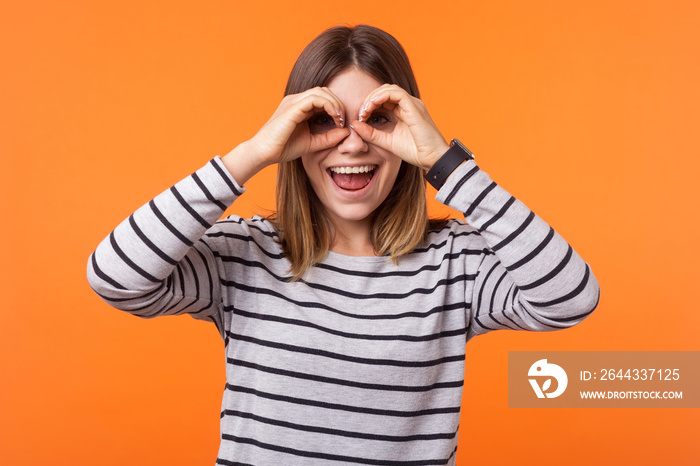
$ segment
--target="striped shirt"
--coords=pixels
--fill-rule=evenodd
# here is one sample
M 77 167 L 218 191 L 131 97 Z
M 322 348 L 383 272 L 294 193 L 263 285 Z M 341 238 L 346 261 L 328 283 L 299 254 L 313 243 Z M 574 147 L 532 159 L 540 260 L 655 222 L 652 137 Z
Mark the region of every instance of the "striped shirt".
M 385 257 L 350 257 L 330 252 L 323 262 L 308 270 L 301 281 L 289 282 L 289 262 L 282 253 L 274 226 L 264 218 L 243 219 L 235 215 L 216 221 L 244 190 L 234 181 L 218 157 L 133 213 L 99 245 L 87 263 L 90 286 L 109 304 L 143 318 L 184 313 L 214 323 L 225 341 L 226 381 L 221 414 L 221 442 L 216 465 L 307 465 L 311 464 L 434 465 L 455 464 L 465 359 L 465 343 L 472 337 L 495 329 L 553 330 L 572 326 L 584 319 L 598 304 L 599 288 L 590 268 L 552 228 L 499 186 L 471 160 L 457 169 L 438 193 L 437 200 L 465 213 L 466 221 L 450 220 L 445 228 L 429 233 L 426 243 L 395 264 Z

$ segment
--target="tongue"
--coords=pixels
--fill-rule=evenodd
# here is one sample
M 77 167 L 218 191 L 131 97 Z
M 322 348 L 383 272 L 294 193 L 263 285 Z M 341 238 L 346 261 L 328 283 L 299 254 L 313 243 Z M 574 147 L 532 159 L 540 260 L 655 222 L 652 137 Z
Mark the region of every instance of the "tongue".
M 341 174 L 332 172 L 332 177 L 334 181 L 340 188 L 348 190 L 358 190 L 364 188 L 370 181 L 372 177 L 372 173 L 345 174 Z

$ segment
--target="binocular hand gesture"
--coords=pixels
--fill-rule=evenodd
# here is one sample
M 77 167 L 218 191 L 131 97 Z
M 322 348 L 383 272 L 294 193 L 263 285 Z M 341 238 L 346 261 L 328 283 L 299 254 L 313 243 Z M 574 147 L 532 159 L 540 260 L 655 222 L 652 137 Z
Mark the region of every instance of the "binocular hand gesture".
M 285 96 L 273 115 L 250 141 L 251 147 L 261 163 L 267 165 L 294 160 L 303 154 L 314 152 L 332 147 L 336 145 L 349 134 L 349 130 L 345 128 L 343 103 L 327 88 L 323 87 L 316 87 L 301 93 Z M 310 130 L 307 119 L 321 119 L 323 124 L 330 125 L 332 129 L 324 132 L 315 132 Z
M 351 123 L 352 128 L 366 141 L 391 152 L 407 162 L 427 170 L 448 150 L 449 146 L 432 120 L 424 103 L 419 99 L 410 95 L 401 87 L 391 84 L 384 84 L 373 91 L 365 98 L 365 102 L 360 110 L 359 119 Z M 373 116 L 379 108 L 387 109 L 396 119 L 396 124 L 391 126 L 391 131 L 384 131 L 381 126 L 371 124 Z

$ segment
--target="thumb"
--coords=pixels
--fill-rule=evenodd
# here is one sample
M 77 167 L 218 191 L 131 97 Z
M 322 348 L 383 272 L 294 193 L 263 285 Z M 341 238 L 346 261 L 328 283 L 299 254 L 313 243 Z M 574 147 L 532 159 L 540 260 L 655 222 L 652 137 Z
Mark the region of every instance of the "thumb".
M 380 131 L 365 123 L 355 119 L 350 125 L 353 130 L 357 132 L 360 137 L 365 141 L 386 150 L 391 150 L 391 141 L 387 132 Z

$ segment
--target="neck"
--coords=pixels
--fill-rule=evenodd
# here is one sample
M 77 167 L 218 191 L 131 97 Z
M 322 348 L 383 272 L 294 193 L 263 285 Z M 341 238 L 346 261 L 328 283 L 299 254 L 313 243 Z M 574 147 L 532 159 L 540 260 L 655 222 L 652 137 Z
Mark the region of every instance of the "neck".
M 349 256 L 375 256 L 376 254 L 371 239 L 371 224 L 369 220 L 364 220 L 359 222 L 344 222 L 334 224 L 334 233 L 330 248 L 330 250 L 336 253 Z

